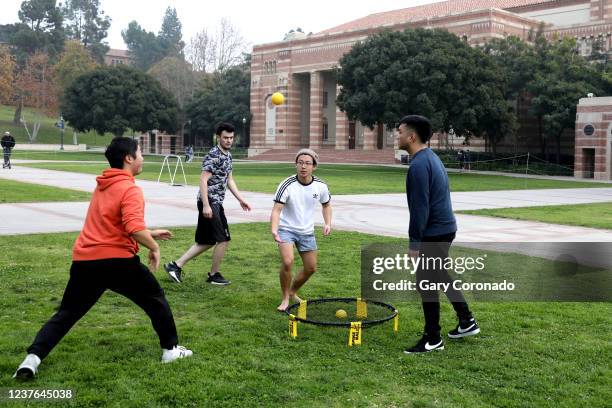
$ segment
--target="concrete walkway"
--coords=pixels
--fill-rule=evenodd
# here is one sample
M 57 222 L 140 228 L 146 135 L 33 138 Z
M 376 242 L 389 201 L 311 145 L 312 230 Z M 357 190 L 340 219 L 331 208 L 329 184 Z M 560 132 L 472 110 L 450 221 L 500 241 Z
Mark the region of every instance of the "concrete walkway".
M 588 228 L 458 214 L 457 218 L 459 229 L 457 242 L 612 242 L 612 231 Z M 333 198 L 335 228 L 345 230 L 406 238 L 409 216 L 404 194 L 382 194 L 378 195 L 338 195 Z M 554 205 L 605 202 L 612 202 L 612 188 L 519 190 L 486 192 L 461 192 L 452 194 L 454 210 Z M 0 204 L 0 235 L 76 231 L 80 231 L 89 203 L 69 202 L 61 203 L 28 203 Z M 151 181 L 138 180 L 137 184 L 142 187 L 146 202 L 146 220 L 149 227 L 162 226 L 170 227 L 179 226 L 195 227 L 197 215 L 195 201 L 197 186 L 171 186 Z M 91 192 L 95 187 L 95 175 L 14 166 L 13 170 L 0 172 L 1 178 Z M 232 195 L 228 191 L 225 206 L 229 223 L 267 222 L 272 204 L 272 195 L 268 194 L 247 192 L 243 194 L 254 210 L 248 213 L 244 212 Z M 318 213 L 318 222 L 323 220 Z

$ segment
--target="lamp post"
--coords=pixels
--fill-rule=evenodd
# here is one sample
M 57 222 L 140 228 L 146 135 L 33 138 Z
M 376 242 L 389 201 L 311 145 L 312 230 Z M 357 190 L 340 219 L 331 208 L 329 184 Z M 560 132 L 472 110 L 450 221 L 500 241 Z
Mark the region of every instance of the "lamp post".
M 60 128 L 61 132 L 61 143 L 60 150 L 64 150 L 64 139 L 65 127 L 65 123 L 63 117 L 63 115 L 60 115 L 60 118 L 58 122 L 58 127 Z
M 242 138 L 245 142 L 246 140 L 246 130 L 245 132 L 246 126 L 246 121 L 247 121 L 245 117 L 243 117 L 242 120 L 242 135 L 241 140 Z
M 187 122 L 189 127 L 189 145 L 195 147 L 195 139 L 192 132 L 191 120 L 190 118 Z

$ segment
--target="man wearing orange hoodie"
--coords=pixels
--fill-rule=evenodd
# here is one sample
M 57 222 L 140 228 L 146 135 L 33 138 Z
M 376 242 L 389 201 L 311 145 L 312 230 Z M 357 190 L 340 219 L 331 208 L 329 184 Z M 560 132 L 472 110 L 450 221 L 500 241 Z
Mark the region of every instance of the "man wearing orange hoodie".
M 143 158 L 137 142 L 129 138 L 118 137 L 112 140 L 105 153 L 111 167 L 97 177 L 97 187 L 94 191 L 83 228 L 73 247 L 73 260 L 68 281 L 59 310 L 40 330 L 31 346 L 27 350 L 28 354 L 15 373 L 15 378 L 33 378 L 37 372 L 40 363 L 78 320 L 85 315 L 107 289 L 127 297 L 147 313 L 159 338 L 162 349 L 162 362 L 168 362 L 193 355 L 192 351 L 178 345 L 178 338 L 173 317 L 162 288 L 150 271 L 157 271 L 160 261 L 160 250 L 155 240 L 167 240 L 173 236 L 169 230 L 148 230 L 144 220 L 144 199 L 142 191 L 135 183 L 134 177 L 142 172 Z M 139 244 L 149 248 L 149 268 L 142 264 L 138 256 Z

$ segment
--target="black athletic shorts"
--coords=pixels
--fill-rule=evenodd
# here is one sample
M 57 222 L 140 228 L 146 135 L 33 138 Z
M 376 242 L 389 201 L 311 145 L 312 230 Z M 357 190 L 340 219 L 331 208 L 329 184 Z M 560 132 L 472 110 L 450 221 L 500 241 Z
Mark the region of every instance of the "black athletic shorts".
M 228 225 L 223 206 L 220 204 L 212 204 L 211 206 L 213 214 L 212 218 L 206 218 L 202 216 L 203 204 L 202 200 L 197 200 L 198 214 L 198 221 L 195 236 L 195 243 L 202 245 L 214 245 L 220 242 L 226 242 L 231 240 Z

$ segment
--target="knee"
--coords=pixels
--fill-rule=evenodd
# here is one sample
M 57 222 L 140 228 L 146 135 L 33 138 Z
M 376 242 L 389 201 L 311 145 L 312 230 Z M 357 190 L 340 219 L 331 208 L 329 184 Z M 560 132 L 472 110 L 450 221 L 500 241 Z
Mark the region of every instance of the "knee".
M 309 276 L 315 273 L 317 269 L 317 266 L 315 265 L 311 265 L 313 266 L 305 266 L 304 268 L 304 272 Z
M 284 271 L 286 271 L 291 270 L 294 260 L 294 258 L 292 257 L 285 257 L 283 258 L 282 259 L 281 266 Z

